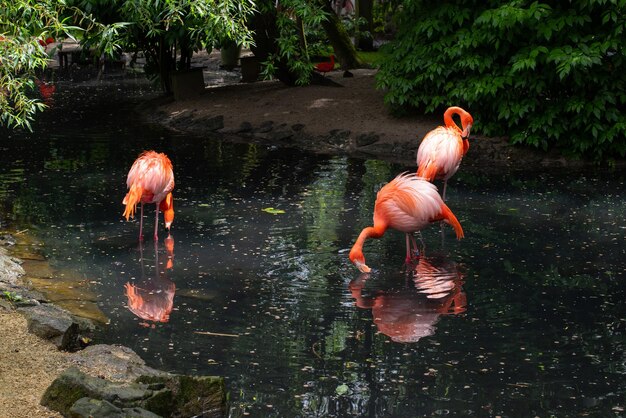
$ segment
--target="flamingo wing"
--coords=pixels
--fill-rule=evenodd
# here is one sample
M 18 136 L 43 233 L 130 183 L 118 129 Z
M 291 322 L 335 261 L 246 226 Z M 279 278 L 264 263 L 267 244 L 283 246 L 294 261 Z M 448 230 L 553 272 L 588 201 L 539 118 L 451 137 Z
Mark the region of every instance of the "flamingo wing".
M 438 127 L 427 134 L 420 145 L 417 155 L 417 160 L 418 168 L 417 175 L 429 181 L 439 178 L 448 179 L 457 171 L 464 153 L 463 143 L 458 129 L 442 127 Z
M 404 232 L 414 232 L 425 226 L 440 213 L 443 202 L 434 185 L 409 173 L 403 173 L 382 188 L 378 194 L 375 209 L 375 217 L 384 218 L 391 228 Z
M 142 200 L 146 203 L 157 203 L 164 199 L 174 188 L 174 176 L 171 162 L 165 154 L 148 151 L 140 155 L 131 168 L 127 177 L 127 186 L 131 189 L 133 185 L 141 187 L 145 191 Z

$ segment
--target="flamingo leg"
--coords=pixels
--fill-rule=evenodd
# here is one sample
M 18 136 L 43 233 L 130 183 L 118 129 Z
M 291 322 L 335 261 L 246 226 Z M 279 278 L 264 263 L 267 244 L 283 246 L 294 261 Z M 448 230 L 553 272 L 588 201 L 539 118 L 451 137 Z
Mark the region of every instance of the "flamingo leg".
M 417 243 L 414 236 L 411 233 L 410 239 L 411 237 L 413 252 L 413 254 L 415 258 L 419 258 L 420 252 L 418 248 Z M 421 238 L 421 233 L 420 235 L 420 240 Z
M 412 233 L 405 233 L 406 245 L 406 254 L 405 263 L 409 264 L 414 260 L 419 258 L 420 251 L 417 245 L 415 238 Z M 418 231 L 420 234 L 420 241 L 421 239 L 421 233 Z
M 154 238 L 155 244 L 158 240 L 158 236 L 157 232 L 158 230 L 159 212 L 159 206 L 157 203 L 156 209 L 155 222 L 154 234 Z
M 143 241 L 143 231 L 142 233 L 143 225 L 143 203 L 144 202 L 140 203 L 140 223 L 139 240 L 140 242 Z
M 406 234 L 405 232 L 406 246 L 406 254 L 405 263 L 407 264 L 411 263 L 412 258 L 411 256 L 410 237 L 408 231 Z
M 440 224 L 442 247 L 444 246 L 444 223 L 443 220 Z M 442 199 L 445 203 L 446 198 L 447 180 L 448 179 L 444 180 L 443 193 L 442 195 Z

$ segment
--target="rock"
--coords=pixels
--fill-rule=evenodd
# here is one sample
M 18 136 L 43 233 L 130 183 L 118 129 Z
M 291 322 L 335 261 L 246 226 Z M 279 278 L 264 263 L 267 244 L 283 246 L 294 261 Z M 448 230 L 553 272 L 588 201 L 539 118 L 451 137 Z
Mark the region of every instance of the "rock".
M 220 115 L 209 118 L 203 119 L 201 124 L 203 128 L 209 131 L 216 131 L 221 129 L 224 128 L 224 117 L 223 115 Z
M 149 417 L 158 416 L 184 416 L 223 417 L 227 411 L 226 392 L 223 378 L 219 377 L 203 376 L 199 377 L 179 375 L 142 376 L 132 383 L 119 383 L 91 376 L 72 366 L 57 377 L 43 395 L 41 404 L 66 416 L 97 416 L 96 411 L 104 416 L 122 417 L 131 416 Z M 138 411 L 145 415 L 132 415 L 133 411 Z M 145 411 L 149 411 L 152 415 L 146 415 Z
M 0 246 L 0 281 L 8 284 L 15 287 L 18 283 L 18 278 L 25 274 L 24 270 L 20 264 L 13 258 L 7 255 L 6 249 Z
M 270 140 L 275 141 L 284 141 L 292 137 L 293 136 L 293 132 L 285 130 L 276 130 L 278 131 L 273 131 L 269 133 L 268 134 Z
M 302 130 L 305 126 L 304 124 L 300 123 L 296 123 L 291 126 L 291 129 L 296 132 L 298 132 Z
M 132 350 L 128 347 L 113 345 L 97 344 L 99 345 L 90 346 L 81 351 L 72 354 L 70 358 L 73 363 L 79 366 L 82 370 L 94 375 L 104 375 L 105 378 L 117 381 L 130 383 L 142 376 L 169 376 L 169 374 L 152 368 L 146 365 L 144 361 Z
M 252 123 L 245 121 L 241 123 L 239 128 L 237 132 L 240 133 L 247 133 L 252 131 L 253 129 Z
M 189 417 L 193 416 L 212 417 L 222 417 L 226 415 L 227 409 L 226 393 L 224 379 L 220 377 L 210 376 L 196 376 L 174 375 L 169 377 L 141 377 L 137 382 L 164 385 L 166 389 L 157 392 L 150 398 L 145 401 L 144 407 L 151 411 L 164 416 L 180 416 Z
M 129 408 L 119 408 L 107 401 L 84 397 L 75 402 L 69 410 L 69 417 L 72 418 L 160 418 L 161 416 L 139 407 Z
M 9 311 L 13 310 L 13 306 L 12 305 L 8 300 L 1 298 L 0 299 L 0 312 L 3 311 Z
M 26 317 L 29 331 L 44 339 L 51 340 L 60 350 L 71 350 L 76 347 L 79 330 L 79 326 L 67 311 L 49 304 L 40 304 L 36 306 L 21 307 L 17 310 Z
M 0 236 L 0 246 L 7 246 L 7 247 L 16 245 L 16 241 L 12 234 L 3 234 L 1 235 Z
M 357 147 L 361 147 L 365 146 L 370 145 L 379 141 L 380 138 L 378 134 L 373 133 L 369 133 L 359 134 L 356 138 L 355 142 Z
M 262 122 L 259 128 L 257 128 L 255 132 L 258 133 L 265 133 L 270 131 L 274 128 L 273 127 L 274 122 L 272 121 L 264 121 L 266 122 Z
M 108 417 L 115 418 L 119 418 L 123 417 L 121 408 L 115 406 L 109 402 L 86 397 L 83 397 L 76 401 L 69 410 L 68 416 L 71 418 L 103 418 Z
M 68 415 L 70 408 L 80 399 L 85 397 L 107 401 L 119 407 L 132 407 L 139 406 L 140 401 L 147 398 L 152 395 L 152 391 L 148 389 L 148 385 L 138 384 L 134 384 L 128 385 L 119 383 L 115 383 L 102 379 L 90 376 L 82 372 L 75 367 L 71 367 L 63 372 L 60 376 L 55 379 L 45 392 L 40 403 L 45 406 L 53 410 L 60 412 L 64 416 Z
M 324 138 L 324 141 L 332 145 L 337 146 L 344 146 L 348 141 L 351 132 L 348 130 L 344 130 L 337 129 L 330 131 L 328 136 Z

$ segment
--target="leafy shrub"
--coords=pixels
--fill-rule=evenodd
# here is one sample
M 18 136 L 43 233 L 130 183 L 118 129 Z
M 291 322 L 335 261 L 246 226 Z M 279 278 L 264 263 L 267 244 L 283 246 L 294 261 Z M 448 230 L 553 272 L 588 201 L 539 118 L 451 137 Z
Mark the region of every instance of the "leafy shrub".
M 581 156 L 599 161 L 626 156 L 626 69 L 624 55 L 626 40 L 626 0 L 573 0 L 569 2 L 545 1 L 485 1 L 459 0 L 450 2 L 407 0 L 400 16 L 397 38 L 386 48 L 391 57 L 382 64 L 378 77 L 378 86 L 388 90 L 385 101 L 398 113 L 413 111 L 438 112 L 450 105 L 465 106 L 472 112 L 478 131 L 491 136 L 508 135 L 513 143 L 525 144 L 544 149 L 557 148 L 564 154 Z

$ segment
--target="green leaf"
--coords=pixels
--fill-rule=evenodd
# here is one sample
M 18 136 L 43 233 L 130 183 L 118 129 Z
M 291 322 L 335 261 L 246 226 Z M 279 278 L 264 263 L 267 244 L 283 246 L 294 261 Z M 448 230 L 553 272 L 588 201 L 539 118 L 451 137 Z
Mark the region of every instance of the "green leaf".
M 284 214 L 285 212 L 285 211 L 280 209 L 276 209 L 272 207 L 268 207 L 261 210 L 264 212 L 269 213 L 275 215 L 280 214 Z
M 344 395 L 349 393 L 349 388 L 346 384 L 342 384 L 338 386 L 337 387 L 335 391 L 337 395 Z

